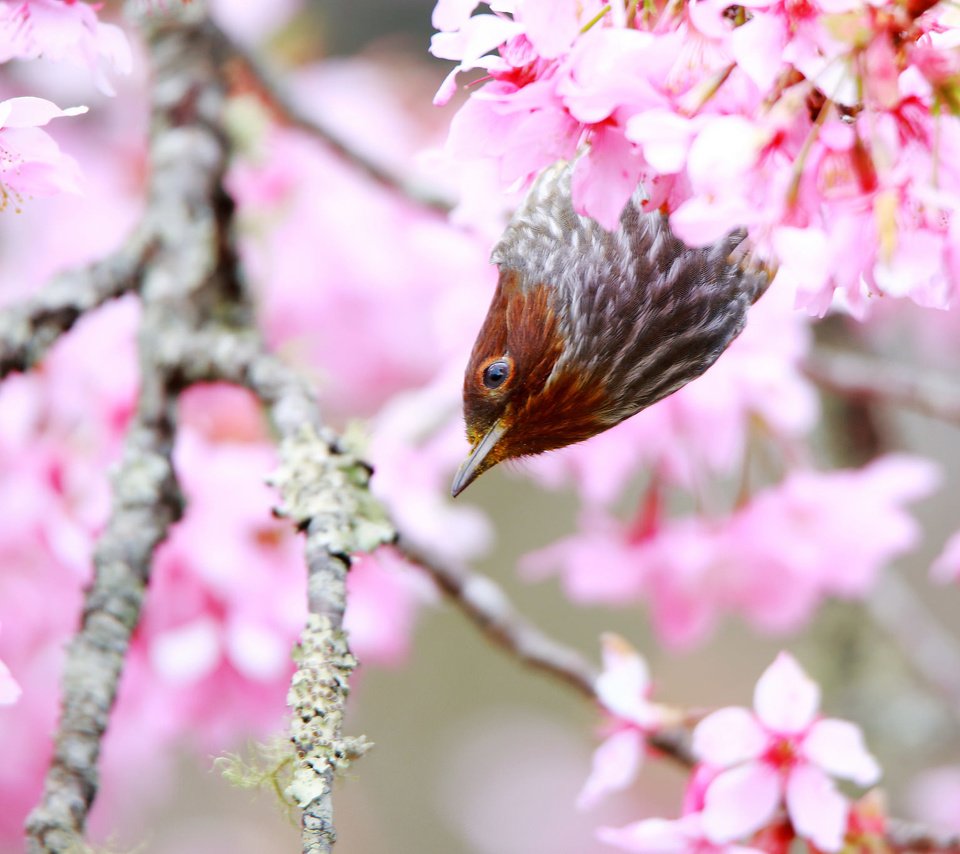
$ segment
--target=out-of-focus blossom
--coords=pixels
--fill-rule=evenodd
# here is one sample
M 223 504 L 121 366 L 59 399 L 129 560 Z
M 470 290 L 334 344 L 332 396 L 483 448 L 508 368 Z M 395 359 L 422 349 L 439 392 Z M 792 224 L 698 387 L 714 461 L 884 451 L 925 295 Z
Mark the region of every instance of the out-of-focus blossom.
M 960 532 L 956 532 L 947 542 L 942 551 L 932 564 L 931 571 L 932 576 L 937 582 L 945 583 L 960 579 Z
M 945 766 L 924 771 L 909 785 L 908 800 L 913 817 L 917 820 L 954 833 L 960 833 L 960 766 Z
M 416 621 L 421 605 L 434 599 L 435 591 L 422 573 L 412 568 L 390 548 L 381 548 L 373 555 L 362 555 L 352 563 L 347 580 L 347 605 L 344 622 L 351 648 L 362 666 L 366 665 L 396 667 L 405 664 L 409 656 Z
M 253 2 L 237 4 L 228 0 L 213 0 L 209 5 L 213 17 L 232 37 L 252 45 L 262 45 L 278 30 L 287 23 L 296 11 L 302 7 L 302 0 L 273 0 L 273 2 Z
M 675 820 L 668 820 L 656 818 L 643 820 L 621 828 L 603 827 L 598 829 L 597 836 L 600 840 L 621 850 L 638 854 L 761 854 L 760 849 L 724 842 L 712 842 L 704 832 L 702 817 L 700 813 L 692 813 Z
M 664 708 L 650 702 L 648 698 L 651 690 L 648 668 L 643 658 L 621 637 L 608 633 L 602 637 L 604 668 L 595 685 L 597 697 L 611 717 L 608 728 L 611 732 L 594 753 L 591 771 L 577 800 L 579 808 L 590 808 L 609 793 L 623 789 L 631 783 L 640 769 L 646 747 L 645 736 L 666 722 L 667 714 Z
M 655 629 L 670 645 L 687 646 L 705 639 L 724 610 L 739 613 L 765 632 L 793 631 L 808 620 L 823 597 L 859 598 L 867 594 L 884 564 L 916 545 L 920 529 L 902 506 L 930 493 L 937 482 L 936 470 L 925 460 L 890 456 L 859 470 L 823 472 L 795 471 L 774 487 L 759 492 L 727 518 L 689 516 L 663 520 L 658 504 L 645 503 L 634 526 L 623 528 L 598 512 L 586 516 L 583 531 L 526 556 L 522 565 L 528 575 L 537 578 L 558 570 L 571 599 L 623 605 L 636 600 L 648 601 Z
M 841 777 L 864 787 L 874 784 L 880 775 L 880 768 L 865 748 L 859 728 L 849 722 L 819 717 L 820 690 L 788 653 L 781 653 L 756 684 L 753 711 L 733 706 L 714 712 L 698 724 L 693 735 L 693 750 L 700 760 L 721 770 L 705 789 L 702 822 L 705 835 L 714 842 L 732 842 L 755 832 L 771 820 L 777 808 L 783 803 L 797 835 L 808 839 L 823 851 L 839 851 L 843 843 L 849 808 L 848 800 L 837 791 L 831 777 Z
M 77 115 L 86 112 L 86 107 L 60 109 L 50 101 L 34 97 L 19 97 L 0 102 L 0 212 L 12 203 L 16 209 L 27 198 L 54 195 L 61 192 L 79 192 L 80 186 L 79 170 L 74 159 L 63 153 L 51 137 L 40 128 L 56 117 Z
M 128 74 L 133 66 L 130 46 L 122 30 L 117 26 L 99 21 L 97 17 L 99 6 L 73 0 L 0 0 L 0 63 L 15 59 L 34 59 L 41 57 L 87 68 L 91 73 L 98 88 L 107 95 L 115 94 L 109 74 Z
M 22 689 L 14 678 L 6 664 L 0 658 L 0 706 L 7 705 L 11 705 L 17 701 L 22 693 Z
M 656 14 L 635 5 L 518 0 L 470 17 L 470 3 L 437 5 L 433 54 L 459 63 L 438 92 L 439 103 L 451 98 L 458 74 L 477 68 L 486 73 L 452 122 L 448 148 L 453 156 L 495 158 L 504 184 L 527 180 L 554 160 L 579 154 L 573 184 L 575 208 L 611 228 L 639 179 L 655 197 L 657 179 L 674 178 L 670 195 L 651 204 L 666 206 L 676 233 L 691 245 L 711 243 L 735 225 L 748 227 L 759 251 L 780 260 L 782 283 L 796 293 L 799 305 L 822 315 L 837 299 L 861 316 L 877 298 L 906 296 L 923 305 L 946 307 L 956 298 L 955 211 L 960 203 L 960 171 L 955 166 L 960 133 L 956 21 L 946 7 L 906 6 L 897 2 L 748 2 L 734 14 L 719 2 L 681 4 Z

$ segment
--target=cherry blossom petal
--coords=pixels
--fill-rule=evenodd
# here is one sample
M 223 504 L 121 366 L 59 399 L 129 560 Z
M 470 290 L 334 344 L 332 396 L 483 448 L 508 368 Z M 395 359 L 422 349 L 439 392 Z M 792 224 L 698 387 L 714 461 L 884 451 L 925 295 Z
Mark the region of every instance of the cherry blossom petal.
M 703 811 L 703 826 L 706 837 L 716 843 L 729 842 L 758 830 L 769 822 L 781 800 L 781 786 L 779 774 L 773 767 L 759 762 L 749 762 L 721 773 L 707 786 Z
M 522 22 L 525 27 L 527 37 L 540 55 L 546 58 L 554 58 L 569 49 L 580 30 L 579 15 L 579 0 L 553 0 L 548 3 L 526 3 L 522 8 Z
M 956 532 L 946 543 L 943 550 L 933 563 L 931 567 L 931 574 L 934 580 L 940 583 L 946 583 L 960 579 L 960 532 Z
M 629 728 L 615 733 L 609 737 L 593 752 L 591 771 L 577 799 L 577 807 L 581 809 L 589 809 L 599 802 L 605 795 L 626 788 L 636 777 L 644 759 L 644 737 L 637 729 Z
M 457 30 L 464 26 L 475 8 L 479 5 L 479 0 L 437 0 L 432 15 L 432 25 L 439 31 L 452 31 Z
M 715 118 L 705 125 L 691 145 L 688 160 L 688 173 L 695 191 L 703 193 L 726 193 L 737 186 L 755 164 L 757 154 L 765 139 L 765 131 L 746 118 L 730 115 Z
M 626 138 L 640 145 L 647 162 L 661 174 L 675 174 L 683 169 L 691 141 L 698 126 L 697 121 L 664 109 L 655 108 L 632 116 L 627 122 L 625 132 Z
M 645 661 L 627 642 L 617 635 L 607 633 L 602 638 L 604 669 L 596 681 L 595 687 L 598 698 L 603 705 L 617 716 L 641 726 L 651 726 L 657 723 L 658 717 L 653 707 L 646 699 L 649 689 L 649 672 Z
M 739 707 L 727 707 L 714 712 L 703 719 L 694 729 L 692 746 L 694 754 L 703 762 L 723 767 L 728 767 L 747 760 L 759 757 L 770 739 L 757 722 L 753 714 L 746 709 Z
M 565 106 L 575 118 L 586 123 L 597 123 L 609 118 L 618 108 L 628 105 L 634 108 L 662 106 L 664 99 L 648 81 L 650 61 L 649 52 L 655 41 L 652 34 L 635 30 L 619 30 L 594 28 L 576 42 L 564 68 L 564 74 L 556 85 Z
M 730 42 L 733 55 L 738 65 L 758 87 L 766 91 L 773 85 L 784 64 L 782 52 L 787 36 L 784 20 L 777 16 L 769 15 L 758 15 L 732 31 Z
M 0 660 L 0 706 L 11 705 L 17 701 L 22 694 L 22 690 L 2 660 Z
M 831 775 L 852 780 L 863 787 L 873 785 L 881 777 L 881 769 L 875 758 L 867 750 L 859 727 L 850 722 L 836 719 L 822 719 L 813 724 L 802 745 L 802 752 L 810 761 Z
M 17 195 L 19 199 L 54 195 L 61 192 L 80 193 L 81 171 L 75 160 L 61 151 L 54 140 L 43 129 L 31 127 L 0 128 L 0 186 Z M 6 203 L 7 194 L 0 192 L 0 211 Z
M 730 232 L 735 225 L 748 225 L 755 217 L 755 209 L 744 199 L 734 195 L 713 198 L 693 197 L 682 203 L 670 216 L 670 224 L 675 234 L 690 246 L 705 246 L 718 240 Z
M 678 821 L 655 818 L 640 821 L 620 828 L 602 827 L 597 829 L 596 835 L 599 840 L 622 850 L 639 854 L 687 854 L 690 850 L 690 838 Z
M 754 693 L 754 707 L 761 722 L 772 731 L 781 734 L 797 734 L 810 726 L 819 707 L 820 691 L 816 683 L 808 677 L 790 653 L 781 652 L 759 679 Z
M 221 654 L 220 628 L 216 620 L 208 616 L 203 616 L 191 622 L 157 635 L 150 646 L 151 663 L 160 677 L 169 682 L 177 684 L 194 683 L 211 674 L 218 664 Z
M 520 32 L 520 27 L 511 20 L 493 15 L 483 14 L 469 18 L 462 28 L 455 32 L 443 32 L 435 34 L 431 39 L 430 52 L 439 59 L 461 60 L 467 68 L 490 51 Z
M 822 771 L 811 765 L 801 765 L 792 771 L 786 784 L 786 801 L 788 813 L 797 834 L 810 840 L 821 850 L 831 852 L 841 850 L 847 822 L 848 802 L 836 789 L 833 783 Z
M 639 181 L 642 164 L 637 150 L 617 129 L 606 127 L 592 137 L 590 150 L 576 162 L 571 179 L 572 199 L 576 210 L 595 219 L 608 230 L 615 230 L 624 206 L 635 191 Z
M 0 115 L 0 127 L 9 128 L 37 127 L 45 125 L 54 118 L 79 115 L 87 112 L 87 107 L 83 106 L 62 109 L 52 102 L 43 98 L 28 96 L 23 96 L 9 99 L 0 103 L 0 107 L 3 111 Z

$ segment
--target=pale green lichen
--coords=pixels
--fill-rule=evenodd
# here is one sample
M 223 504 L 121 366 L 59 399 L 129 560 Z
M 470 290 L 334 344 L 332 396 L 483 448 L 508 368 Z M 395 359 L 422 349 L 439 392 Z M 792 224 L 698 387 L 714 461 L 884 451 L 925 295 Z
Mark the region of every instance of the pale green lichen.
M 364 754 L 373 745 L 363 737 L 344 737 L 340 735 L 344 704 L 348 690 L 348 677 L 356 665 L 356 660 L 350 652 L 343 632 L 334 628 L 329 618 L 310 614 L 303 633 L 298 653 L 299 667 L 292 680 L 287 702 L 292 710 L 291 741 L 297 753 L 297 761 L 292 778 L 285 790 L 285 796 L 304 809 L 327 794 L 333 775 L 345 770 L 354 759 Z
M 309 524 L 311 534 L 329 553 L 347 555 L 374 550 L 377 546 L 393 541 L 395 533 L 382 506 L 370 493 L 368 487 L 370 468 L 350 448 L 339 448 L 335 451 L 311 428 L 305 425 L 298 433 L 285 439 L 280 445 L 281 465 L 268 481 L 281 493 L 282 503 L 276 512 L 302 526 Z
M 289 739 L 279 735 L 265 743 L 255 743 L 248 746 L 244 755 L 237 753 L 228 753 L 215 759 L 214 766 L 228 783 L 240 789 L 269 789 L 283 806 L 292 822 L 294 817 L 293 810 L 297 805 L 286 793 L 286 788 L 290 783 L 297 758 L 292 745 Z

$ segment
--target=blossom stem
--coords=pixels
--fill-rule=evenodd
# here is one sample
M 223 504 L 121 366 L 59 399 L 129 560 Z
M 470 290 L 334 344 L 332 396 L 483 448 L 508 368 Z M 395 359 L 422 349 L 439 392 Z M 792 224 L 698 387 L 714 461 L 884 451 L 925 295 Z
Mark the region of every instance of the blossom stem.
M 789 207 L 793 207 L 797 201 L 803 170 L 813 145 L 818 137 L 833 102 L 829 99 L 825 99 L 805 139 L 793 165 L 791 180 L 787 190 L 786 200 Z
M 606 4 L 598 11 L 596 15 L 583 25 L 580 31 L 581 34 L 585 34 L 603 19 L 611 10 L 611 4 Z

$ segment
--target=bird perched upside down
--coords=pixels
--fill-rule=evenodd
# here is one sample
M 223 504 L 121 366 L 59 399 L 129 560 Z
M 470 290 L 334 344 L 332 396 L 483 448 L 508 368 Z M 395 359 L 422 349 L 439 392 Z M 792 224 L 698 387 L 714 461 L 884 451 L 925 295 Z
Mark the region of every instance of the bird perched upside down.
M 536 181 L 491 254 L 499 269 L 499 282 L 466 369 L 463 393 L 467 437 L 473 449 L 453 480 L 452 495 L 456 496 L 482 473 L 501 461 L 563 447 L 602 432 L 668 395 L 703 373 L 743 329 L 748 307 L 764 292 L 772 275 L 743 245 L 745 232 L 735 230 L 710 247 L 689 248 L 674 236 L 663 213 L 642 211 L 643 189 L 638 188 L 622 213 L 618 229 L 612 233 L 572 209 L 569 164 L 560 163 L 545 171 Z

